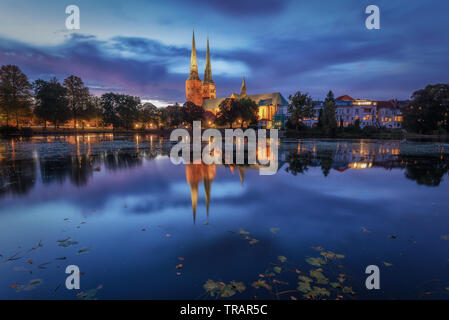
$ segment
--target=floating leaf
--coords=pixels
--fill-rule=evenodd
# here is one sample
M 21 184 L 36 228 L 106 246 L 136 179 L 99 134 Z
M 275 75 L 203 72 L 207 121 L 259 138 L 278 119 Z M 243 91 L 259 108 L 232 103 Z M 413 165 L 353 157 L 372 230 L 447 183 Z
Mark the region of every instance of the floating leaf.
M 383 264 L 387 267 L 393 266 L 393 264 L 388 262 L 385 262 L 384 260 Z
M 309 282 L 302 281 L 298 282 L 298 285 L 297 290 L 303 293 L 306 293 L 312 290 L 311 285 L 310 287 L 310 282 Z
M 241 293 L 242 292 L 246 290 L 246 286 L 241 282 L 231 281 L 231 284 L 237 291 Z
M 270 232 L 274 233 L 274 234 L 278 232 L 280 229 L 278 228 L 270 228 Z
M 43 281 L 42 279 L 32 279 L 34 280 L 30 280 L 28 284 L 24 285 L 22 285 L 15 287 L 17 292 L 24 291 L 30 291 L 35 289 L 44 282 Z
M 96 289 L 91 289 L 85 292 L 81 292 L 78 294 L 77 295 L 78 298 L 85 300 L 94 300 L 94 299 L 97 294 L 99 290 L 98 288 L 94 288 Z
M 317 251 L 321 251 L 325 249 L 324 248 L 320 246 L 316 247 L 312 246 L 313 249 Z
M 264 280 L 260 279 L 257 281 L 252 283 L 252 286 L 257 289 L 260 289 L 258 288 L 262 287 L 270 291 L 272 290 L 272 287 Z
M 219 294 L 220 297 L 227 298 L 232 296 L 235 295 L 236 291 L 233 289 L 231 285 L 225 285 L 221 290 Z
M 312 282 L 314 281 L 310 278 L 306 276 L 302 275 L 301 275 L 297 277 L 299 278 L 298 279 L 308 283 Z
M 345 293 L 353 295 L 356 293 L 352 290 L 352 287 L 343 287 L 342 291 L 344 292 L 342 293 Z
M 278 256 L 278 260 L 282 263 L 286 262 L 287 260 L 288 259 L 284 256 Z
M 181 269 L 183 266 L 183 264 L 178 264 L 176 267 L 176 269 Z
M 449 240 L 449 234 L 445 235 L 443 235 L 442 234 L 441 239 L 445 240 Z
M 86 253 L 90 251 L 90 247 L 86 247 L 82 248 L 78 250 L 78 254 L 81 254 Z
M 10 288 L 13 289 L 19 286 L 19 284 L 17 283 L 15 283 L 11 285 Z
M 315 278 L 318 284 L 324 284 L 322 285 L 328 284 L 329 280 L 330 279 L 326 278 L 322 272 L 324 270 L 320 269 L 316 269 L 314 270 L 310 270 L 309 273 L 312 278 Z
M 227 298 L 232 296 L 236 294 L 236 290 L 237 291 L 241 293 L 246 289 L 245 285 L 241 282 L 231 281 L 231 283 L 230 284 L 226 284 L 222 282 L 216 282 L 210 279 L 208 279 L 204 285 L 203 286 L 203 287 L 210 296 L 216 296 L 224 298 Z
M 312 291 L 304 295 L 307 298 L 311 299 L 315 299 L 322 296 L 330 296 L 330 292 L 324 288 L 322 288 L 314 286 Z
M 281 273 L 282 269 L 281 267 L 277 266 L 276 265 L 273 269 L 273 271 L 279 274 Z
M 249 242 L 250 246 L 251 245 L 255 244 L 259 242 L 259 240 L 252 238 Z
M 216 282 L 210 279 L 208 279 L 204 285 L 203 286 L 203 287 L 206 291 L 207 292 L 212 296 L 214 296 L 216 291 L 219 289 L 219 284 Z
M 341 288 L 341 284 L 337 282 L 331 282 L 330 285 L 334 288 Z
M 239 228 L 238 231 L 241 236 L 249 235 L 250 233 L 250 232 L 243 230 L 245 229 Z
M 311 265 L 319 267 L 320 266 L 325 264 L 326 262 L 320 257 L 315 257 L 317 258 L 311 257 L 307 258 L 306 257 L 306 262 L 310 264 Z

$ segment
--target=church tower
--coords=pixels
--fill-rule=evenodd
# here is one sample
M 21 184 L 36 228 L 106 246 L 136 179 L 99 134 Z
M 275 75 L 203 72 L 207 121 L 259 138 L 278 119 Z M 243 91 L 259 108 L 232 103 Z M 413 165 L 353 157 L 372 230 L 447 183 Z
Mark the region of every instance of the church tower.
M 203 99 L 215 99 L 216 97 L 216 87 L 212 79 L 211 63 L 210 59 L 209 40 L 208 38 L 207 41 L 206 62 L 205 68 L 203 86 Z
M 193 30 L 192 42 L 192 46 L 190 68 L 190 73 L 185 85 L 186 87 L 186 102 L 192 102 L 198 106 L 202 106 L 203 100 L 203 86 L 201 81 L 198 75 L 198 68 L 196 52 L 195 43 L 195 36 Z
M 245 77 L 243 75 L 243 79 L 241 88 L 240 97 L 242 97 L 242 98 L 247 96 L 247 90 L 245 81 Z

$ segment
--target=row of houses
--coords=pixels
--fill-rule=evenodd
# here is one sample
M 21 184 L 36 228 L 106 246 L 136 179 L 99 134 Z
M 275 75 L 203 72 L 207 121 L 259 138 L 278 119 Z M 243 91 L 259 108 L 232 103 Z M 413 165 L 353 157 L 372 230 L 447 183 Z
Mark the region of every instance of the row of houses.
M 355 99 L 347 95 L 343 95 L 335 99 L 336 109 L 336 118 L 338 126 L 347 127 L 354 124 L 358 121 L 361 128 L 368 126 L 392 128 L 402 128 L 403 117 L 402 110 L 408 105 L 407 101 L 390 100 L 386 101 L 375 101 L 363 99 Z M 279 105 L 274 119 L 273 126 L 277 128 L 283 128 L 288 120 L 290 116 L 288 105 Z M 309 118 L 304 118 L 302 122 L 305 126 L 313 127 L 317 126 L 319 121 L 319 115 L 324 106 L 324 102 L 317 102 L 314 106 L 313 116 Z

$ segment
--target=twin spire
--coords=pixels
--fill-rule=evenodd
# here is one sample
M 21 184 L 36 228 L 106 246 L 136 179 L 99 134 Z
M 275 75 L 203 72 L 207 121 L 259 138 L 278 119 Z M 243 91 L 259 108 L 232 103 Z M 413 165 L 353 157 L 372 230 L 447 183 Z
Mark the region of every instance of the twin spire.
M 198 68 L 196 52 L 195 39 L 195 35 L 193 30 L 192 43 L 191 59 L 190 66 L 190 72 L 189 76 L 187 80 L 200 80 L 199 76 L 198 75 Z M 204 75 L 204 83 L 213 83 L 212 76 L 210 57 L 209 40 L 208 38 L 207 40 L 206 62 L 206 63 Z

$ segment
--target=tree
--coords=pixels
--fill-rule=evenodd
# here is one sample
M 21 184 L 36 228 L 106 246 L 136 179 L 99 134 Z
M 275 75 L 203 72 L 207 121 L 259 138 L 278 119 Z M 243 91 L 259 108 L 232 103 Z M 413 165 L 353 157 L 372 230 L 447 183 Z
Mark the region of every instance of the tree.
M 26 114 L 29 114 L 31 109 L 31 91 L 32 87 L 28 80 L 27 76 L 20 70 L 18 66 L 12 65 L 3 65 L 0 69 L 0 110 L 4 115 L 6 119 L 6 126 L 9 126 L 9 121 L 12 116 L 15 117 L 17 127 L 19 127 L 19 117 Z
M 134 123 L 134 122 L 138 120 L 139 111 L 138 107 L 140 104 L 140 98 L 122 94 L 107 93 L 102 95 L 101 99 L 101 103 L 103 108 L 103 112 L 104 122 L 112 124 L 115 128 L 119 127 L 123 127 L 127 129 L 130 129 Z
M 249 125 L 257 123 L 258 117 L 258 106 L 252 99 L 248 98 L 243 98 L 239 100 L 238 99 L 238 103 L 233 105 L 238 107 L 238 109 L 236 113 L 240 119 L 241 121 L 241 126 L 245 122 L 249 124 Z
M 62 123 L 70 119 L 71 114 L 66 97 L 66 89 L 60 84 L 56 78 L 52 78 L 49 82 L 39 79 L 34 82 L 33 85 L 35 93 L 36 104 L 34 110 L 34 112 L 38 118 L 44 120 L 45 129 L 47 121 L 49 121 L 53 123 L 56 130 L 58 123 Z
M 95 119 L 96 125 L 98 128 L 98 121 L 103 119 L 103 111 L 101 103 L 101 98 L 98 97 L 93 95 L 89 95 L 85 107 L 81 110 L 79 114 L 79 119 L 83 121 L 82 122 L 83 129 L 84 131 L 84 121 L 90 121 Z
M 159 121 L 159 110 L 154 104 L 150 103 L 144 103 L 139 109 L 139 121 L 143 123 L 143 124 L 147 124 L 149 123 L 158 125 Z
M 440 128 L 449 131 L 449 84 L 438 84 L 434 85 L 429 85 L 424 88 L 413 93 L 412 97 L 412 101 L 409 107 L 405 108 L 404 113 L 404 126 L 409 130 L 421 133 L 429 133 Z
M 200 106 L 195 105 L 193 102 L 187 101 L 183 106 L 182 108 L 182 112 L 184 121 L 188 123 L 189 126 L 192 126 L 194 121 L 202 121 L 204 120 L 203 115 L 204 117 L 204 109 Z
M 292 127 L 296 128 L 301 121 L 305 118 L 310 118 L 314 116 L 313 107 L 313 101 L 311 97 L 307 93 L 303 94 L 298 90 L 293 96 L 291 94 L 289 97 L 290 102 L 288 108 L 291 115 L 289 121 Z
M 228 125 L 232 126 L 232 122 L 233 124 L 237 119 L 239 115 L 237 111 L 237 107 L 235 105 L 238 103 L 237 100 L 230 98 L 225 98 L 219 105 L 219 111 L 217 112 L 216 123 L 221 126 L 224 125 Z
M 167 108 L 163 108 L 159 111 L 159 115 L 161 123 L 167 126 L 174 127 L 178 127 L 183 121 L 184 120 L 182 107 L 177 103 L 175 103 L 175 105 L 165 107 Z
M 332 90 L 331 92 L 330 90 L 325 99 L 322 113 L 322 117 L 321 122 L 322 128 L 327 135 L 334 135 L 337 127 L 336 114 L 335 101 L 334 96 Z
M 245 121 L 249 124 L 253 124 L 257 122 L 258 118 L 258 105 L 252 100 L 248 98 L 243 98 L 238 100 L 231 98 L 225 98 L 219 105 L 219 110 L 217 113 L 215 121 L 217 125 L 223 126 L 224 125 L 231 125 L 238 121 L 242 127 Z
M 87 106 L 89 98 L 89 92 L 88 88 L 84 86 L 82 79 L 73 75 L 72 75 L 64 80 L 63 84 L 66 89 L 66 98 L 68 102 L 68 105 L 72 113 L 74 124 L 74 129 L 76 129 L 77 120 L 81 117 L 84 110 Z

